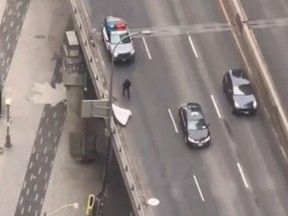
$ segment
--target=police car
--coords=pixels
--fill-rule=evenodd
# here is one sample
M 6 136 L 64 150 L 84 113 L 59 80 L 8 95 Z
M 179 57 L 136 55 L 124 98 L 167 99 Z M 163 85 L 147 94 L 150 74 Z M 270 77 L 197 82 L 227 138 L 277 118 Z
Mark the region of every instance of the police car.
M 112 58 L 112 54 L 114 58 L 114 61 L 121 61 L 134 60 L 135 56 L 135 52 L 131 36 L 127 27 L 127 23 L 122 19 L 118 17 L 111 16 L 107 16 L 104 21 L 104 23 L 102 28 L 102 32 L 103 40 L 105 44 L 106 48 Z

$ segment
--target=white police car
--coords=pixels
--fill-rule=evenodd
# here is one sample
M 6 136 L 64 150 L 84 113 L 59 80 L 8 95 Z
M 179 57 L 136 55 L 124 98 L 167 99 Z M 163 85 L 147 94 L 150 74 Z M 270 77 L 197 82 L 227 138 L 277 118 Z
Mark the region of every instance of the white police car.
M 104 23 L 102 29 L 102 36 L 107 50 L 111 56 L 113 55 L 115 61 L 121 61 L 134 60 L 135 56 L 135 50 L 133 44 L 132 39 L 128 30 L 126 22 L 122 19 L 118 17 L 111 16 L 107 16 L 104 21 Z

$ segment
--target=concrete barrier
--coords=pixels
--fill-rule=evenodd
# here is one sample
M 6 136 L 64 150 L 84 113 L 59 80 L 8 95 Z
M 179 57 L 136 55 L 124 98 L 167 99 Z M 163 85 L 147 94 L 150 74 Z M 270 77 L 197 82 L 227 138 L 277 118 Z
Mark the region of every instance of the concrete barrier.
M 248 74 L 255 88 L 258 99 L 263 106 L 264 110 L 272 124 L 273 127 L 279 139 L 280 143 L 283 143 L 285 148 L 281 148 L 282 153 L 287 163 L 288 139 L 288 126 L 287 115 L 283 108 L 282 103 L 276 89 L 267 65 L 257 42 L 254 34 L 250 26 L 245 12 L 240 1 L 241 0 L 219 0 L 220 4 L 228 22 L 232 29 L 232 33 L 245 63 Z
M 97 47 L 96 39 L 93 36 L 93 29 L 88 16 L 83 0 L 68 0 L 76 32 L 81 45 L 82 49 L 87 65 L 96 93 L 99 99 L 108 99 L 107 83 L 104 75 L 104 71 L 97 57 L 95 50 Z M 119 131 L 113 119 L 112 120 L 112 131 L 114 131 L 113 142 L 115 154 L 116 154 L 128 193 L 131 200 L 134 212 L 137 216 L 153 216 L 154 214 L 151 208 L 146 205 L 146 200 L 139 181 L 137 181 L 139 178 L 136 173 L 131 159 L 128 153 L 126 144 L 121 142 Z

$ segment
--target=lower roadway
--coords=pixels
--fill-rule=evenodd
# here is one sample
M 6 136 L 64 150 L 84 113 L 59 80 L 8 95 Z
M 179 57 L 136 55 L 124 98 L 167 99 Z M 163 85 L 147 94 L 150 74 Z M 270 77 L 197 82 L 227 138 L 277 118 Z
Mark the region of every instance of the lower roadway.
M 286 180 L 278 163 L 277 141 L 271 132 L 270 126 L 263 116 L 260 109 L 256 116 L 251 118 L 241 118 L 233 116 L 222 92 L 221 80 L 223 75 L 228 69 L 242 66 L 241 58 L 237 50 L 230 32 L 224 31 L 165 37 L 149 37 L 144 40 L 135 38 L 135 43 L 137 55 L 134 64 L 115 66 L 114 94 L 117 99 L 116 103 L 132 110 L 133 116 L 128 125 L 123 131 L 130 153 L 134 160 L 146 197 L 157 197 L 161 202 L 159 207 L 155 208 L 156 215 L 184 215 L 213 215 L 218 216 L 245 215 L 277 215 L 281 216 L 288 215 L 288 208 L 285 204 L 288 197 Z M 123 3 L 127 8 L 122 5 L 118 7 L 111 0 L 97 3 L 86 2 L 94 27 L 99 28 L 105 15 L 116 14 L 125 18 L 135 28 L 140 28 L 173 24 L 194 24 L 186 20 L 192 20 L 200 7 L 206 7 L 205 3 L 198 5 L 190 15 L 184 5 L 193 4 L 183 0 L 173 7 L 168 7 L 166 2 L 156 3 L 165 9 L 155 12 L 157 7 L 149 1 L 127 1 Z M 200 102 L 206 115 L 206 121 L 211 124 L 212 144 L 210 148 L 199 150 L 190 149 L 185 145 L 179 126 L 177 116 L 177 109 L 181 103 L 189 101 Z M 128 77 L 132 80 L 131 101 L 121 98 L 121 85 L 123 80 Z M 220 8 L 216 4 L 214 9 L 209 8 L 210 19 L 204 21 L 211 21 L 224 22 Z M 102 45 L 100 51 L 106 70 L 110 69 L 106 54 Z M 133 11 L 131 17 L 127 16 L 127 11 Z M 177 13 L 170 8 L 177 8 Z M 170 22 L 165 23 L 166 16 Z

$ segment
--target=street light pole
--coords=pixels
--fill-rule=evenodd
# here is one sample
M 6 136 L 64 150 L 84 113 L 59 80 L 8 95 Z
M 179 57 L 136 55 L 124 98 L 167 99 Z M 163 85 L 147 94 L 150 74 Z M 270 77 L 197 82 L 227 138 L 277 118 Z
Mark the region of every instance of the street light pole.
M 70 207 L 74 207 L 72 208 L 77 209 L 79 207 L 79 203 L 74 203 L 70 204 L 66 204 L 60 207 L 52 212 L 47 214 L 48 213 L 44 212 L 44 216 L 51 216 L 64 209 Z
M 10 148 L 12 146 L 11 142 L 10 131 L 10 106 L 12 102 L 13 101 L 9 98 L 6 98 L 5 102 L 7 109 L 7 114 L 6 123 L 7 121 L 6 135 L 5 146 L 6 148 Z
M 98 197 L 103 198 L 104 193 L 106 189 L 108 176 L 109 165 L 111 152 L 112 132 L 111 122 L 112 120 L 112 112 L 113 114 L 112 106 L 113 100 L 112 102 L 113 90 L 114 64 L 115 60 L 114 56 L 116 49 L 118 46 L 118 45 L 122 43 L 122 41 L 129 37 L 133 37 L 133 36 L 141 34 L 144 35 L 149 35 L 152 33 L 148 30 L 144 30 L 142 31 L 133 33 L 126 36 L 120 39 L 116 44 L 113 49 L 112 53 L 112 57 L 110 70 L 111 74 L 110 73 L 109 92 L 109 96 L 108 105 L 109 109 L 108 114 L 108 123 L 107 121 L 108 128 L 108 132 L 107 137 L 108 135 L 107 146 L 107 154 L 106 158 L 104 174 L 102 188 L 99 194 L 98 193 Z

